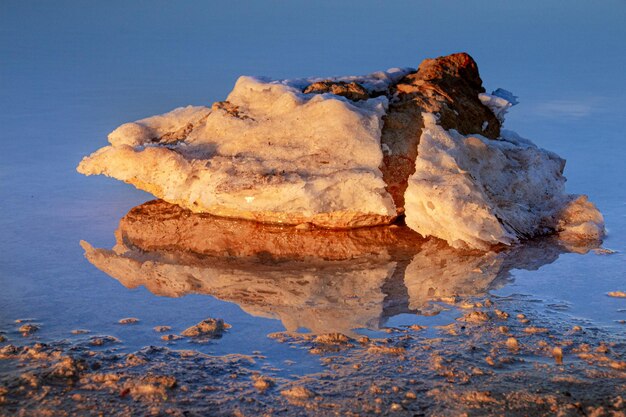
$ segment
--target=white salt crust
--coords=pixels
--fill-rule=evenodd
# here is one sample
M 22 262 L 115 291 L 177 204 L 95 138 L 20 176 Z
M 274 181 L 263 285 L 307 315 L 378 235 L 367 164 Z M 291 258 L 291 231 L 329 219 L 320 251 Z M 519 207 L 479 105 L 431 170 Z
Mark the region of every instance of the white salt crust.
M 437 124 L 434 114 L 423 113 L 425 126 L 420 139 L 415 173 L 410 177 L 405 195 L 406 225 L 424 236 L 434 236 L 445 240 L 453 247 L 487 248 L 495 244 L 512 244 L 520 239 L 549 233 L 556 230 L 576 235 L 579 230 L 585 239 L 598 239 L 602 236 L 604 225 L 601 213 L 584 198 L 565 194 L 563 172 L 565 161 L 553 153 L 542 149 L 512 132 L 503 130 L 501 140 L 491 140 L 479 135 L 464 136 L 453 130 L 447 131 Z
M 231 216 L 254 217 L 254 213 L 274 212 L 299 221 L 310 219 L 315 224 L 314 215 L 354 211 L 355 223 L 347 226 L 359 226 L 360 217 L 375 216 L 393 219 L 396 209 L 386 190 L 379 167 L 382 161 L 380 142 L 382 119 L 388 103 L 384 96 L 356 102 L 330 94 L 303 94 L 297 89 L 283 83 L 268 82 L 252 77 L 241 77 L 226 101 L 237 107 L 236 113 L 217 108 L 189 107 L 177 109 L 172 112 L 123 125 L 108 136 L 111 146 L 103 148 L 82 161 L 77 170 L 85 174 L 103 174 L 132 183 L 168 201 L 182 205 L 192 210 Z M 180 130 L 190 123 L 196 125 L 181 142 L 152 141 L 164 133 L 163 127 Z

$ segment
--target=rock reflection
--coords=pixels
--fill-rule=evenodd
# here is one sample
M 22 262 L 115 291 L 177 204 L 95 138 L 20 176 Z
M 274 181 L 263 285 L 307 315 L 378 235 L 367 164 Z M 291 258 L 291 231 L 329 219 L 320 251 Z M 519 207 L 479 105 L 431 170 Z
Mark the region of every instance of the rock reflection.
M 95 266 L 129 288 L 144 286 L 157 296 L 179 297 L 188 294 L 208 294 L 223 300 L 237 303 L 243 310 L 255 316 L 280 319 L 288 332 L 304 328 L 314 333 L 340 332 L 348 335 L 358 328 L 378 329 L 390 317 L 402 313 L 419 313 L 429 309 L 433 300 L 482 295 L 508 281 L 512 269 L 535 269 L 555 261 L 561 253 L 570 251 L 553 239 L 536 240 L 521 246 L 484 253 L 454 250 L 437 239 L 424 239 L 405 227 L 395 226 L 333 231 L 310 228 L 306 225 L 283 227 L 195 214 L 157 199 L 134 208 L 120 221 L 113 250 L 95 248 L 81 241 L 87 259 Z

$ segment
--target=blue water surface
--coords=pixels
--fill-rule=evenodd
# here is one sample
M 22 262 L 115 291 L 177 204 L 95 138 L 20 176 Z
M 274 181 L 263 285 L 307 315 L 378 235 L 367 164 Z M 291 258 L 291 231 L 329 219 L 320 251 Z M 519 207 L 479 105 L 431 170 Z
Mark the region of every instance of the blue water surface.
M 605 215 L 608 233 L 604 246 L 618 252 L 612 255 L 567 254 L 536 271 L 514 271 L 514 282 L 495 291 L 495 295 L 528 294 L 548 304 L 564 305 L 566 313 L 621 333 L 626 329 L 618 320 L 626 319 L 626 299 L 608 298 L 607 292 L 626 289 L 626 141 L 623 124 L 626 119 L 626 3 L 622 1 L 489 1 L 403 2 L 355 1 L 173 2 L 169 1 L 37 2 L 4 0 L 0 6 L 0 329 L 14 332 L 14 319 L 35 318 L 42 324 L 40 339 L 70 338 L 70 329 L 83 328 L 121 338 L 128 350 L 162 342 L 150 327 L 168 323 L 178 331 L 209 316 L 226 318 L 234 331 L 201 349 L 218 354 L 258 350 L 282 360 L 294 360 L 303 371 L 316 366 L 308 354 L 279 345 L 265 335 L 284 329 L 279 320 L 249 316 L 237 305 L 199 294 L 178 298 L 157 297 L 143 288 L 128 290 L 86 261 L 79 243 L 82 238 L 99 247 L 113 247 L 116 224 L 129 209 L 153 197 L 124 184 L 104 177 L 83 177 L 74 170 L 81 158 L 106 144 L 106 135 L 120 124 L 189 104 L 206 105 L 224 99 L 239 75 L 263 75 L 276 78 L 361 74 L 391 67 L 418 66 L 422 59 L 465 50 L 477 60 L 486 89 L 505 88 L 514 92 L 521 100 L 508 116 L 506 127 L 567 158 L 568 191 L 587 194 Z M 142 319 L 141 325 L 131 329 L 115 323 L 128 315 Z M 403 315 L 390 319 L 393 326 L 412 322 Z

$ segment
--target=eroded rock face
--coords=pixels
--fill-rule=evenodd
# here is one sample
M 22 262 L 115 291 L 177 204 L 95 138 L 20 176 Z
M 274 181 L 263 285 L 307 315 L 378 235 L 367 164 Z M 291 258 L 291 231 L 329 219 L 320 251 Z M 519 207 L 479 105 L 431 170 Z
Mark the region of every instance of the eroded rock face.
M 559 230 L 569 240 L 602 238 L 604 227 L 602 216 L 592 203 L 564 193 L 564 160 L 501 128 L 505 113 L 517 100 L 512 94 L 500 89 L 486 95 L 475 61 L 465 52 L 423 61 L 418 69 L 393 69 L 364 76 L 273 81 L 262 78 L 241 77 L 225 101 L 215 103 L 211 108 L 190 106 L 121 126 L 109 135 L 110 145 L 82 160 L 77 170 L 87 175 L 100 174 L 112 176 L 194 212 L 267 223 L 343 229 L 390 224 L 400 215 L 406 215 L 407 224 L 422 235 L 442 238 L 455 247 L 487 249 L 493 245 L 510 243 Z

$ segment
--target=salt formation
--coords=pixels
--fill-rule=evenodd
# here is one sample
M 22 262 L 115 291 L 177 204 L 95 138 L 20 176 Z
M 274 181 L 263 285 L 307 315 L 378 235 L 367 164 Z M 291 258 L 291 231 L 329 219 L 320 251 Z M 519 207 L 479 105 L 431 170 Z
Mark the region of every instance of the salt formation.
M 564 192 L 563 159 L 500 127 L 507 110 L 516 103 L 515 95 L 500 89 L 486 95 L 475 63 L 467 53 L 425 60 L 418 69 L 395 69 L 360 77 L 274 81 L 263 78 L 240 77 L 226 101 L 216 103 L 211 107 L 188 107 L 121 126 L 109 135 L 110 145 L 83 159 L 77 170 L 87 175 L 103 174 L 128 182 L 165 200 L 196 212 L 271 223 L 312 224 L 330 229 L 389 224 L 399 215 L 406 215 L 407 224 L 422 235 L 440 237 L 453 246 L 486 249 L 495 244 L 510 244 L 526 238 L 561 230 L 569 240 L 601 238 L 604 229 L 602 216 L 585 197 L 569 196 Z

